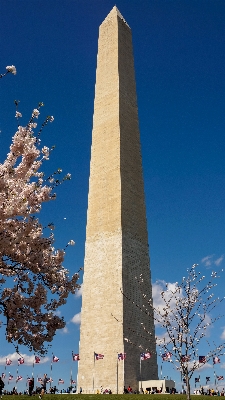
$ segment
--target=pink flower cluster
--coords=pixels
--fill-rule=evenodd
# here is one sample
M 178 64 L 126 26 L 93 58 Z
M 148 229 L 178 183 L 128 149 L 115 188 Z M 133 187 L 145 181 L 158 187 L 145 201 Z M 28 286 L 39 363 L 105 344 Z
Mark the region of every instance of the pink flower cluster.
M 36 127 L 32 120 L 39 116 L 39 108 L 33 111 L 31 120 L 26 127 L 19 126 L 13 138 L 7 158 L 0 166 L 0 318 L 4 317 L 6 324 L 6 339 L 16 345 L 23 344 L 33 351 L 43 354 L 47 351 L 45 342 L 51 342 L 57 329 L 63 328 L 65 324 L 63 319 L 56 315 L 57 308 L 66 302 L 69 293 L 74 293 L 79 286 L 77 282 L 79 276 L 76 274 L 69 278 L 69 272 L 62 265 L 64 258 L 64 250 L 55 250 L 53 246 L 54 237 L 52 232 L 49 237 L 43 237 L 43 228 L 34 214 L 40 211 L 42 203 L 56 198 L 52 191 L 56 185 L 54 175 L 44 181 L 44 176 L 43 172 L 38 172 L 44 160 L 48 159 L 50 151 L 46 146 L 39 150 L 39 143 L 32 129 Z M 69 179 L 67 175 L 64 180 Z

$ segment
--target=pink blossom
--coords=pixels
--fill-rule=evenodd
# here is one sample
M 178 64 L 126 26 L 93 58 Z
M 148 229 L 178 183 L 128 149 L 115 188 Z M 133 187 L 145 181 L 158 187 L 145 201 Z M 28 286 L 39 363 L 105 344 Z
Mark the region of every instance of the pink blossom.
M 9 66 L 7 66 L 6 69 L 7 71 L 13 73 L 11 74 L 16 75 L 16 67 L 13 65 Z
M 44 354 L 46 350 L 45 342 L 51 342 L 57 329 L 62 329 L 65 325 L 64 319 L 55 315 L 55 310 L 65 302 L 70 293 L 74 293 L 79 286 L 77 282 L 79 277 L 76 273 L 70 280 L 68 271 L 63 267 L 63 263 L 65 254 L 64 250 L 55 250 L 53 246 L 54 238 L 52 231 L 48 237 L 43 237 L 43 228 L 35 214 L 41 210 L 42 203 L 54 199 L 56 194 L 52 193 L 55 180 L 45 180 L 43 173 L 39 171 L 43 161 L 48 159 L 49 150 L 45 145 L 40 152 L 38 142 L 32 130 L 37 124 L 31 123 L 26 127 L 19 126 L 13 138 L 7 158 L 0 166 L 0 300 L 1 307 L 0 312 L 5 318 L 7 340 L 12 343 L 25 345 L 32 351 Z M 32 118 L 39 116 L 39 109 L 33 109 Z M 52 230 L 54 226 L 52 223 L 48 225 Z M 57 175 L 62 170 L 57 170 Z M 70 244 L 75 244 L 71 239 Z

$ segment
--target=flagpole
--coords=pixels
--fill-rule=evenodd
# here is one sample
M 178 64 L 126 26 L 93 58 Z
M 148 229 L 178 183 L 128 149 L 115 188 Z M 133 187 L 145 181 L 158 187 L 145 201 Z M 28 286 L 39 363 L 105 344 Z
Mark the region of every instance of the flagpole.
M 6 363 L 5 365 L 5 380 L 6 378 Z M 5 359 L 7 360 L 7 358 Z M 8 361 L 6 361 L 6 362 L 7 362 Z
M 141 354 L 140 357 L 140 372 L 141 386 L 141 394 L 143 389 L 142 388 L 142 377 L 141 364 L 141 360 L 142 362 L 141 358 Z
M 161 381 L 162 379 L 162 362 L 161 364 Z
M 125 364 L 125 358 L 123 361 L 123 390 L 125 385 L 124 382 L 124 371 L 125 367 L 124 362 Z M 124 349 L 124 346 L 123 347 Z M 123 351 L 124 351 L 124 350 L 123 349 Z M 125 353 L 124 352 L 124 354 L 125 354 Z
M 53 354 L 52 352 L 52 357 L 51 366 L 50 379 L 50 392 L 51 394 L 51 390 L 52 376 L 52 366 L 53 358 Z
M 118 352 L 117 354 L 117 395 L 118 393 Z
M 71 364 L 71 377 L 70 382 L 71 390 L 72 392 L 72 366 Z M 74 362 L 73 357 L 73 350 L 72 353 L 72 363 L 73 365 L 73 360 Z
M 77 373 L 76 386 L 76 391 L 78 394 L 78 375 L 79 365 L 79 361 L 78 359 L 78 364 Z
M 17 388 L 18 378 L 18 365 L 17 367 L 17 371 L 16 384 L 15 388 L 17 392 Z
M 93 395 L 94 393 L 94 382 L 95 368 L 95 351 L 94 353 L 94 364 L 93 377 Z
M 125 368 L 124 364 L 125 362 L 125 358 L 123 361 L 123 394 L 124 392 L 125 383 L 124 378 L 124 372 Z M 123 353 L 126 354 L 125 352 L 124 341 L 123 339 L 123 345 L 122 350 L 123 348 Z

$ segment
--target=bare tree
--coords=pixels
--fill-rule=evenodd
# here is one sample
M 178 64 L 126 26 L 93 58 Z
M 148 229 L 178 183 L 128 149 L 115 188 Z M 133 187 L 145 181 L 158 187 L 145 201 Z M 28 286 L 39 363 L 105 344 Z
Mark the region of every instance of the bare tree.
M 199 345 L 203 338 L 206 338 L 209 329 L 216 321 L 222 317 L 220 314 L 214 315 L 215 309 L 223 300 L 215 297 L 212 291 L 218 284 L 214 281 L 219 277 L 216 272 L 212 272 L 210 281 L 205 283 L 206 277 L 197 270 L 197 264 L 194 264 L 188 272 L 187 277 L 183 277 L 181 284 L 177 282 L 174 285 L 166 284 L 166 289 L 160 293 L 160 306 L 154 306 L 152 297 L 149 300 L 147 294 L 143 293 L 143 305 L 135 305 L 144 313 L 150 315 L 154 310 L 154 317 L 155 321 L 163 330 L 163 334 L 161 338 L 156 338 L 163 361 L 168 361 L 181 373 L 187 387 L 187 399 L 190 400 L 190 380 L 194 372 L 202 367 L 209 360 L 224 354 L 225 342 L 216 347 L 214 342 L 208 346 L 209 350 L 207 354 L 203 355 L 199 354 Z M 151 340 L 151 334 L 143 325 L 143 335 L 146 335 L 146 340 Z M 141 275 L 137 280 L 139 285 L 143 284 L 143 279 Z

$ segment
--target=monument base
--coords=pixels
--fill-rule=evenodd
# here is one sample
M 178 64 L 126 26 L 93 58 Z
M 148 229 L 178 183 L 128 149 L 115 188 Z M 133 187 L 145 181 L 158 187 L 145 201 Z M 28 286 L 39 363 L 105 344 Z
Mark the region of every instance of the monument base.
M 143 381 L 139 381 L 139 392 L 142 393 L 146 393 L 146 392 L 150 394 L 153 393 L 169 393 L 174 392 L 175 394 L 175 381 L 171 380 L 160 379 L 158 380 L 153 380 Z

